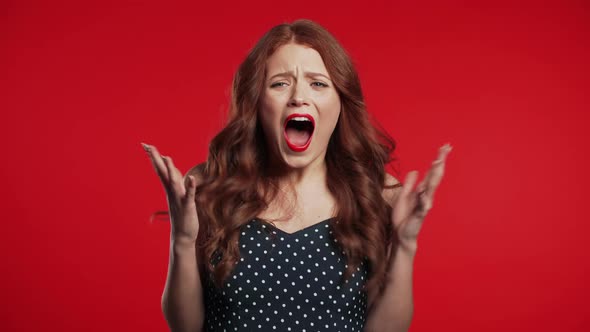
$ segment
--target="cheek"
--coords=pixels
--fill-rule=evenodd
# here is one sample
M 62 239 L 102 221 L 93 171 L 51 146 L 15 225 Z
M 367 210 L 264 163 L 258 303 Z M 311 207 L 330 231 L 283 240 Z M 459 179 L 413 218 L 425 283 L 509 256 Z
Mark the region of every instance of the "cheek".
M 333 132 L 338 121 L 339 113 L 340 112 L 331 112 L 328 117 L 324 118 L 322 122 L 322 126 L 321 131 L 323 135 L 327 138 L 332 135 Z
M 275 95 L 272 94 L 263 96 L 261 103 L 260 115 L 266 126 L 270 127 L 275 131 L 277 130 L 277 126 L 280 127 L 280 121 L 281 115 L 287 102 L 286 96 L 281 94 L 277 94 Z
M 338 120 L 340 114 L 341 108 L 341 104 L 339 98 L 335 97 L 326 100 L 321 110 L 323 110 L 321 115 L 322 121 L 322 126 L 324 130 L 321 132 L 327 132 L 329 136 L 334 129 Z
M 337 109 L 329 113 L 325 113 L 321 120 L 321 126 L 317 134 L 322 142 L 322 144 L 326 144 L 329 140 L 333 133 L 335 128 L 338 121 L 339 113 L 340 115 L 339 109 Z
M 280 120 L 280 114 L 273 109 L 264 105 L 259 111 L 258 118 L 265 134 L 265 136 L 270 137 L 276 136 L 277 132 L 280 128 L 278 124 Z

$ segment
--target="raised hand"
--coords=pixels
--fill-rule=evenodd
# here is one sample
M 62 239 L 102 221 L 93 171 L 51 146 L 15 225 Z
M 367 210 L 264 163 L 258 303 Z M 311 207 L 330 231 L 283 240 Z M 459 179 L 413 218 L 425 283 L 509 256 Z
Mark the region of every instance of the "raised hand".
M 156 147 L 152 145 L 141 143 L 150 158 L 156 172 L 162 183 L 166 193 L 171 223 L 171 239 L 175 241 L 192 244 L 196 243 L 199 226 L 198 218 L 195 201 L 196 180 L 193 176 L 189 175 L 184 178 L 181 173 L 174 165 L 172 159 L 168 156 L 161 156 Z
M 443 177 L 446 158 L 452 148 L 448 143 L 439 148 L 438 156 L 427 173 L 424 179 L 417 185 L 416 190 L 413 189 L 418 177 L 418 171 L 410 171 L 406 176 L 403 186 L 392 213 L 392 220 L 402 247 L 415 250 L 417 243 L 417 237 L 427 213 L 432 207 L 434 194 Z

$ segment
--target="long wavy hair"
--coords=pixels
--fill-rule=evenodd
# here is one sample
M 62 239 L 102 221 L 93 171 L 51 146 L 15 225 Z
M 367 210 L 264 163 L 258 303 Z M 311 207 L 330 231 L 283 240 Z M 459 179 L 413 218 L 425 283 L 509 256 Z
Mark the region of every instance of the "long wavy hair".
M 397 238 L 391 222 L 391 208 L 382 195 L 385 185 L 386 165 L 391 162 L 396 143 L 385 131 L 372 122 L 367 112 L 358 75 L 348 54 L 334 37 L 325 29 L 313 21 L 303 19 L 275 26 L 264 35 L 251 50 L 236 72 L 233 81 L 228 123 L 210 142 L 207 161 L 197 167 L 202 180 L 195 190 L 199 217 L 198 252 L 206 271 L 217 287 L 221 287 L 240 257 L 238 241 L 241 227 L 264 211 L 272 200 L 277 198 L 279 179 L 270 172 L 270 155 L 258 117 L 266 74 L 266 61 L 278 47 L 291 42 L 311 47 L 320 54 L 341 100 L 341 111 L 337 124 L 329 141 L 325 159 L 327 167 L 327 185 L 336 202 L 337 210 L 332 227 L 332 234 L 345 256 L 347 267 L 342 280 L 348 279 L 363 260 L 368 262 L 368 279 L 364 287 L 367 292 L 378 288 L 379 295 L 385 285 L 387 269 L 387 249 L 397 250 Z

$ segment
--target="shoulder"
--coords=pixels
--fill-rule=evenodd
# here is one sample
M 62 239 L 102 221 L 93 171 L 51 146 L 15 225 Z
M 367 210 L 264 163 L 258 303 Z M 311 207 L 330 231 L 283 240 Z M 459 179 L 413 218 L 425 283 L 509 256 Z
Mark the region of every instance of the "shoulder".
M 189 175 L 194 177 L 196 181 L 197 185 L 198 185 L 203 182 L 204 175 L 204 171 L 206 163 L 201 163 L 197 165 L 196 165 L 189 169 L 183 177 L 185 181 Z
M 382 193 L 384 199 L 392 206 L 393 206 L 400 192 L 401 192 L 402 186 L 401 182 L 389 173 L 385 173 L 384 187 Z

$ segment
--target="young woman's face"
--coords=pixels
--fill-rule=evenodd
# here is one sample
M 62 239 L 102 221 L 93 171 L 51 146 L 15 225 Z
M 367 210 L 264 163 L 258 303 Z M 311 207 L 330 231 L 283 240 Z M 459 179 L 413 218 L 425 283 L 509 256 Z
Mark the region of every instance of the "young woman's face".
M 339 95 L 334 87 L 320 54 L 314 49 L 298 44 L 291 43 L 282 46 L 275 51 L 267 61 L 265 83 L 259 116 L 268 146 L 275 157 L 280 156 L 287 165 L 293 168 L 302 168 L 314 163 L 321 163 L 324 159 L 330 137 L 337 123 L 341 108 Z

